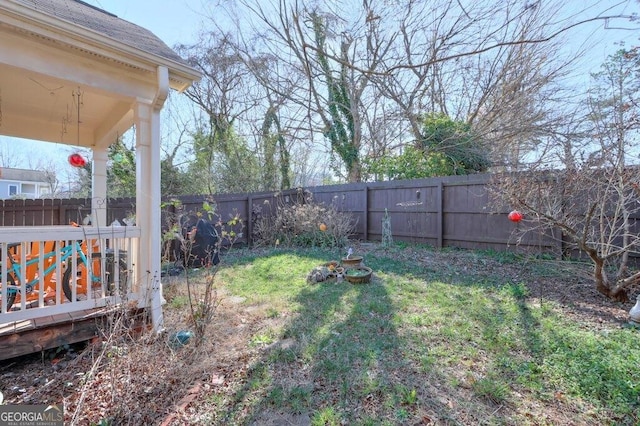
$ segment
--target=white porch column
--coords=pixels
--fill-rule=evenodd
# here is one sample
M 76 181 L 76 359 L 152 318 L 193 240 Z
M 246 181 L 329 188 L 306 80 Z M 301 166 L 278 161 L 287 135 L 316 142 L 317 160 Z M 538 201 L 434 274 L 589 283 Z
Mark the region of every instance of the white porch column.
M 145 306 L 151 309 L 151 316 L 154 330 L 160 330 L 163 324 L 160 276 L 160 183 L 159 175 L 160 153 L 159 143 L 154 143 L 154 127 L 159 121 L 152 116 L 157 114 L 151 105 L 139 103 L 135 104 L 136 139 L 136 225 L 140 227 L 141 233 L 140 237 L 137 269 L 139 281 L 139 293 Z
M 93 155 L 92 178 L 92 196 L 91 217 L 93 226 L 107 226 L 107 170 L 108 152 L 106 148 L 93 148 Z
M 137 102 L 134 108 L 136 131 L 136 223 L 140 228 L 141 232 L 139 248 L 137 269 L 140 282 L 140 294 L 144 298 L 146 306 L 151 309 L 151 315 L 153 327 L 156 332 L 161 331 L 163 326 L 161 274 L 161 209 L 160 162 L 161 158 L 160 139 L 160 111 L 168 94 L 169 86 L 168 70 L 164 67 L 158 67 L 158 92 L 152 104 Z

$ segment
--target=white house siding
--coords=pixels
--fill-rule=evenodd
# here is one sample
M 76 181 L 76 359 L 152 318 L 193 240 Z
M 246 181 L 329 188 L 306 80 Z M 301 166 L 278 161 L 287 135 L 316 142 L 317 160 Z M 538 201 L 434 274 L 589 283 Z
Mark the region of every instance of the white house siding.
M 7 168 L 0 168 L 0 199 L 17 198 L 39 198 L 52 192 L 50 185 L 44 178 L 45 174 L 41 171 Z

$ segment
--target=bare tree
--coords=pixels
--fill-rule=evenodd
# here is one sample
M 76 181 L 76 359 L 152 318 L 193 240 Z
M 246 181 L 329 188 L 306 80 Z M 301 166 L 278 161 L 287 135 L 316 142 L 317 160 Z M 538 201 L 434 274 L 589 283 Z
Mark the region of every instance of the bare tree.
M 562 107 L 569 99 L 563 80 L 582 52 L 563 53 L 564 31 L 571 23 L 558 24 L 556 19 L 562 8 L 562 2 L 534 2 L 525 7 L 520 1 L 478 2 L 467 5 L 455 0 L 435 2 L 411 1 L 391 16 L 398 16 L 398 40 L 392 52 L 383 58 L 384 66 L 380 69 L 389 71 L 373 76 L 376 86 L 396 105 L 399 112 L 409 125 L 410 133 L 415 140 L 421 140 L 422 120 L 425 114 L 440 113 L 471 125 L 483 150 L 492 153 L 494 164 L 511 169 L 517 168 L 520 155 L 537 148 L 542 138 L 550 136 L 558 125 L 563 122 Z
M 9 144 L 9 142 L 5 140 L 0 145 L 0 166 L 7 168 L 17 168 L 22 160 L 20 156 L 17 152 L 15 148 L 16 144 Z
M 234 46 L 237 54 L 242 60 L 256 82 L 256 97 L 262 101 L 249 111 L 243 117 L 244 136 L 248 139 L 253 138 L 256 148 L 256 154 L 260 156 L 262 167 L 260 172 L 261 176 L 262 190 L 288 189 L 292 187 L 293 172 L 291 159 L 295 140 L 304 146 L 305 135 L 301 137 L 298 123 L 300 119 L 297 113 L 299 109 L 289 103 L 285 94 L 295 89 L 295 74 L 287 73 L 283 76 L 279 71 L 279 60 L 272 55 L 259 52 L 242 37 L 237 37 Z M 277 86 L 278 90 L 272 88 Z
M 58 194 L 61 188 L 60 182 L 57 176 L 56 171 L 54 167 L 50 167 L 43 170 L 45 175 L 45 182 L 49 185 L 50 193 L 46 195 L 49 197 L 56 197 Z
M 306 6 L 295 1 L 265 2 L 258 4 L 248 1 L 241 1 L 245 11 L 249 11 L 258 22 L 251 30 L 260 35 L 260 47 L 264 55 L 279 59 L 279 70 L 286 70 L 285 74 L 260 80 L 268 89 L 287 100 L 291 104 L 306 110 L 306 124 L 312 136 L 320 132 L 329 144 L 331 152 L 339 158 L 347 179 L 354 182 L 360 179 L 360 150 L 363 139 L 364 106 L 369 84 L 369 72 L 362 72 L 361 67 L 372 72 L 379 65 L 380 47 L 374 40 L 377 33 L 377 22 L 366 0 L 354 15 L 340 3 L 331 8 L 316 5 Z
M 569 240 L 571 247 L 588 256 L 594 266 L 593 277 L 598 291 L 608 297 L 620 301 L 628 301 L 629 293 L 640 281 L 640 272 L 632 267 L 629 256 L 640 256 L 640 238 L 637 232 L 637 222 L 640 217 L 640 168 L 638 142 L 640 134 L 640 48 L 619 51 L 604 64 L 601 72 L 594 74 L 594 87 L 588 99 L 589 111 L 584 119 L 585 129 L 567 136 L 566 140 L 558 139 L 557 153 L 563 153 L 567 165 L 558 170 L 539 171 L 545 159 L 530 165 L 529 172 L 500 178 L 498 189 L 503 200 L 531 216 L 533 227 L 559 229 Z M 578 135 L 585 138 L 572 144 Z
M 496 162 L 510 169 L 517 168 L 521 153 L 537 149 L 543 139 L 552 137 L 556 126 L 565 121 L 554 103 L 565 99 L 558 83 L 570 69 L 573 57 L 559 60 L 563 34 L 586 22 L 607 21 L 618 15 L 606 15 L 607 8 L 583 16 L 582 20 L 567 17 L 566 5 L 561 1 L 524 3 L 518 0 L 465 3 L 458 0 L 383 2 L 345 0 L 331 3 L 304 3 L 294 0 L 238 0 L 239 9 L 234 9 L 238 32 L 242 33 L 245 61 L 255 53 L 272 58 L 277 71 L 259 82 L 287 101 L 307 110 L 309 134 L 322 134 L 332 153 L 338 158 L 349 182 L 360 180 L 360 162 L 364 155 L 380 156 L 421 138 L 421 118 L 426 113 L 443 113 L 455 120 L 467 121 L 495 154 Z M 571 10 L 576 16 L 587 9 Z M 383 122 L 384 132 L 378 127 Z
M 203 73 L 204 78 L 190 87 L 185 93 L 204 113 L 204 119 L 199 120 L 193 136 L 195 161 L 193 165 L 198 168 L 199 179 L 205 182 L 207 193 L 257 190 L 259 186 L 259 177 L 254 149 L 246 145 L 246 140 L 239 136 L 234 126 L 237 119 L 260 103 L 252 89 L 254 80 L 230 41 L 231 34 L 202 33 L 202 41 L 192 46 L 178 46 L 177 50 L 195 67 Z

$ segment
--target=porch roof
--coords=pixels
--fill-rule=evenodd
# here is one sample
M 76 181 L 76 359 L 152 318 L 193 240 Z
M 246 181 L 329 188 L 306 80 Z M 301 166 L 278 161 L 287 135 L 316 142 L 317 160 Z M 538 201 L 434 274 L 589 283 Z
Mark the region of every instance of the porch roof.
M 143 28 L 79 0 L 5 0 L 0 3 L 0 133 L 5 135 L 93 148 L 105 148 L 134 124 L 133 105 L 137 102 L 152 104 L 163 102 L 159 78 L 159 68 L 167 68 L 170 89 L 183 91 L 200 78 L 200 74 L 155 35 Z
M 86 28 L 123 44 L 177 63 L 188 65 L 184 60 L 171 49 L 160 39 L 148 30 L 135 24 L 119 18 L 114 14 L 78 0 L 17 0 L 17 2 L 42 13 L 55 17 L 68 23 Z

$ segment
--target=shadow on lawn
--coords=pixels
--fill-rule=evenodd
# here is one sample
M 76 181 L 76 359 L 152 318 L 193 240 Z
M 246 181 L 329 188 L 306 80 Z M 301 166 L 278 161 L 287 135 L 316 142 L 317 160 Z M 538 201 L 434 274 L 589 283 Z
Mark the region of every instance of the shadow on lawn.
M 553 395 L 555 388 L 546 383 L 555 370 L 547 370 L 550 360 L 561 366 L 574 365 L 578 379 L 580 366 L 606 367 L 605 363 L 591 362 L 592 346 L 578 340 L 580 335 L 560 336 L 560 330 L 545 331 L 542 323 L 549 310 L 540 312 L 527 302 L 529 290 L 513 278 L 485 268 L 482 275 L 459 271 L 470 262 L 450 262 L 426 267 L 422 259 L 393 259 L 368 253 L 365 262 L 374 269 L 374 282 L 363 285 L 337 284 L 298 285 L 289 293 L 297 309 L 280 334 L 281 341 L 273 345 L 253 364 L 241 388 L 234 392 L 233 399 L 226 407 L 225 424 L 353 424 L 358 425 L 399 424 L 449 424 L 504 420 L 504 416 L 517 415 L 509 403 L 519 395 L 512 392 L 523 386 L 530 391 Z M 575 381 L 575 387 L 586 391 L 591 383 L 604 389 L 620 384 L 615 381 Z M 568 408 L 562 411 L 552 404 L 551 422 L 577 415 Z M 268 270 L 274 282 L 273 290 L 282 293 L 282 285 L 290 277 Z M 575 349 L 583 349 L 585 360 L 571 363 Z M 294 262 L 322 259 L 322 253 L 305 259 L 302 252 Z M 593 395 L 604 403 L 611 396 Z M 627 402 L 620 406 L 625 410 L 635 406 Z M 566 380 L 564 373 L 558 372 L 558 380 Z M 534 404 L 542 402 L 532 397 Z
M 638 356 L 637 349 L 623 342 L 630 336 L 628 331 L 612 328 L 603 332 L 585 325 L 581 327 L 541 304 L 528 303 L 528 288 L 522 284 L 472 284 L 464 280 L 456 281 L 452 280 L 451 284 L 472 294 L 476 289 L 487 290 L 483 298 L 474 298 L 465 313 L 468 322 L 480 325 L 478 343 L 485 351 L 486 375 L 494 385 L 504 386 L 504 401 L 512 397 L 511 392 L 521 389 L 542 395 L 542 400 L 551 399 L 565 402 L 564 410 L 555 410 L 553 421 L 562 423 L 599 421 L 603 424 L 637 424 L 639 403 L 637 385 L 639 377 L 635 362 L 627 360 Z M 587 415 L 577 418 L 584 413 L 586 404 L 593 404 L 593 420 Z M 483 390 L 496 393 L 501 388 L 493 386 Z M 554 404 L 547 404 L 553 409 Z
M 300 306 L 294 318 L 285 327 L 280 344 L 273 345 L 251 368 L 244 386 L 235 393 L 233 405 L 228 407 L 226 422 L 261 425 L 290 424 L 357 424 L 366 425 L 391 424 L 426 424 L 432 421 L 456 423 L 449 407 L 438 401 L 434 395 L 425 394 L 425 375 L 407 360 L 403 353 L 403 341 L 394 324 L 396 309 L 383 283 L 375 277 L 370 284 L 353 285 L 348 283 L 321 283 L 304 287 L 292 301 Z

